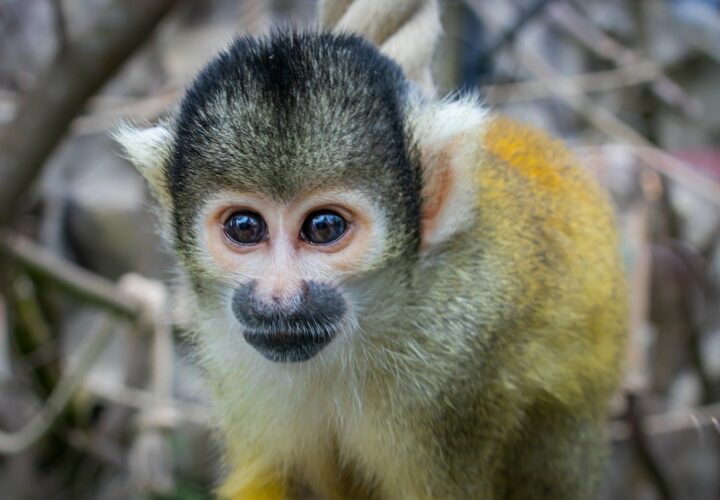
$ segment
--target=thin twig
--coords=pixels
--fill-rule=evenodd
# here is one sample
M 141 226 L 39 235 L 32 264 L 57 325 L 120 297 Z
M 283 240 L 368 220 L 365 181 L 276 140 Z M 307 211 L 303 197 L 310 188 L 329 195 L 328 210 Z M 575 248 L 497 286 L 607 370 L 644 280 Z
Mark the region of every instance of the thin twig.
M 156 396 L 151 391 L 140 389 L 98 378 L 90 378 L 84 388 L 98 398 L 120 405 L 139 410 L 144 410 L 157 402 Z M 187 422 L 202 426 L 210 425 L 210 414 L 206 405 L 184 401 L 173 398 L 166 401 L 167 406 L 172 408 L 175 421 Z
M 631 144 L 619 143 L 608 143 L 599 145 L 584 146 L 575 148 L 578 152 L 585 151 L 598 150 L 610 154 L 615 150 L 622 150 L 636 157 L 646 165 L 703 197 L 705 199 L 720 206 L 720 182 L 706 175 L 700 173 L 694 168 L 683 161 L 655 147 L 636 146 Z M 623 140 L 619 137 L 612 137 L 616 140 Z
M 635 153 L 644 163 L 703 197 L 703 198 L 716 204 L 720 204 L 720 183 L 718 180 L 702 174 L 685 162 L 655 147 L 636 147 L 629 150 Z
M 72 123 L 71 130 L 75 135 L 86 135 L 105 132 L 117 125 L 118 121 L 122 119 L 131 119 L 136 122 L 151 121 L 169 110 L 181 94 L 181 90 L 174 88 L 142 99 L 128 100 L 124 103 L 99 107 L 93 113 L 77 117 Z
M 88 112 L 75 118 L 71 125 L 71 133 L 78 135 L 87 135 L 106 132 L 114 126 L 122 119 L 131 119 L 138 122 L 151 121 L 169 110 L 178 99 L 182 90 L 174 85 L 153 95 L 140 98 L 108 96 L 98 96 L 90 100 L 88 106 Z M 0 123 L 9 120 L 14 116 L 19 98 L 17 94 L 0 90 Z
M 660 464 L 656 459 L 650 447 L 647 437 L 644 432 L 642 425 L 642 415 L 640 405 L 639 395 L 631 392 L 627 396 L 628 418 L 632 431 L 632 440 L 635 451 L 639 458 L 640 462 L 644 465 L 654 484 L 660 496 L 664 500 L 672 500 L 675 496 L 668 480 L 667 475 Z
M 172 400 L 173 377 L 173 350 L 172 327 L 169 318 L 171 309 L 167 287 L 162 282 L 151 280 L 137 274 L 127 274 L 120 281 L 118 286 L 127 293 L 132 295 L 144 304 L 144 314 L 152 325 L 153 336 L 152 359 L 152 369 L 150 381 L 150 387 L 155 396 L 156 402 L 145 409 L 144 415 L 141 415 L 141 425 L 163 429 L 172 427 L 172 408 L 167 402 Z
M 54 21 L 56 37 L 58 45 L 58 52 L 63 53 L 67 51 L 68 45 L 68 35 L 67 22 L 62 3 L 62 0 L 49 0 L 49 2 L 53 12 L 53 21 Z
M 638 146 L 649 147 L 655 146 L 641 134 L 618 118 L 609 110 L 602 106 L 598 105 L 582 92 L 563 81 L 558 79 L 561 75 L 539 56 L 528 51 L 517 51 L 517 60 L 535 77 L 544 82 L 556 81 L 554 85 L 546 84 L 548 90 L 590 121 L 596 127 L 612 137 L 620 139 L 625 142 Z
M 642 201 L 628 213 L 629 238 L 626 242 L 633 259 L 630 265 L 629 288 L 630 315 L 629 336 L 627 350 L 627 371 L 625 375 L 624 388 L 634 391 L 641 391 L 647 389 L 649 383 L 648 370 L 649 361 L 646 347 L 648 330 L 648 314 L 650 287 L 651 261 L 649 238 L 649 215 L 651 210 L 649 201 L 644 196 Z
M 557 2 L 548 8 L 549 19 L 569 33 L 594 53 L 613 62 L 618 66 L 630 64 L 637 64 L 647 61 L 642 56 L 621 44 L 598 28 L 577 10 L 566 2 Z M 668 105 L 679 108 L 689 119 L 700 119 L 704 113 L 703 107 L 700 101 L 687 94 L 680 86 L 662 73 L 651 85 L 651 89 L 656 96 Z
M 637 152 L 639 158 L 653 168 L 715 203 L 720 203 L 720 183 L 711 178 L 701 175 L 681 161 L 672 157 L 658 148 L 641 134 L 621 120 L 608 109 L 596 103 L 584 93 L 580 92 L 559 80 L 559 84 L 547 86 L 548 90 L 585 118 L 597 128 L 619 142 L 629 144 L 635 147 L 631 151 Z M 558 73 L 537 55 L 524 51 L 518 54 L 518 60 L 540 81 L 548 81 L 558 78 Z
M 169 405 L 165 402 L 171 400 L 173 389 L 173 360 L 174 356 L 173 349 L 172 326 L 168 320 L 170 309 L 168 301 L 166 296 L 161 313 L 155 319 L 155 323 L 153 345 L 153 360 L 152 385 L 156 400 L 156 409 L 162 413 Z
M 528 24 L 545 11 L 545 8 L 554 0 L 535 0 L 532 4 L 518 13 L 512 24 L 501 32 L 496 38 L 488 43 L 486 47 L 478 58 L 478 64 L 483 65 L 495 55 L 500 50 L 507 45 L 514 41 L 517 36 Z
M 716 403 L 685 410 L 678 410 L 665 413 L 643 415 L 641 425 L 644 433 L 649 436 L 658 436 L 686 431 L 693 428 L 701 433 L 703 428 L 708 427 L 714 432 L 720 434 L 720 403 Z M 618 442 L 627 440 L 631 438 L 632 431 L 629 424 L 623 421 L 615 421 L 610 424 L 610 436 L 612 440 Z
M 104 308 L 109 311 L 127 318 L 135 319 L 140 317 L 141 306 L 135 299 L 126 295 L 112 282 L 81 268 L 74 264 L 60 258 L 27 239 L 16 235 L 0 235 L 0 252 L 5 253 L 11 259 L 23 266 L 29 274 L 41 280 L 49 281 L 68 292 L 89 302 Z
M 703 335 L 702 320 L 699 313 L 702 309 L 701 304 L 710 299 L 707 295 L 711 285 L 711 274 L 710 264 L 693 248 L 682 243 L 678 224 L 669 224 L 668 233 L 669 238 L 658 243 L 671 253 L 672 258 L 676 260 L 672 267 L 682 268 L 682 272 L 672 274 L 676 281 L 675 286 L 680 287 L 686 286 L 691 287 L 678 297 L 678 313 L 684 327 L 690 363 L 693 367 L 698 377 L 702 391 L 702 402 L 706 404 L 720 400 L 720 387 L 711 374 L 702 354 L 702 341 Z M 669 195 L 665 189 L 662 208 L 666 213 L 666 219 L 678 219 L 678 214 L 669 199 Z M 691 276 L 690 285 L 683 285 L 683 276 Z
M 26 449 L 34 443 L 48 431 L 56 419 L 63 411 L 70 400 L 84 380 L 88 372 L 110 339 L 112 323 L 108 317 L 102 316 L 87 335 L 79 349 L 78 360 L 76 367 L 62 376 L 51 395 L 42 407 L 22 429 L 11 433 L 0 431 L 0 453 L 9 454 L 17 453 Z
M 115 0 L 110 2 L 89 30 L 69 40 L 67 50 L 57 54 L 45 70 L 37 77 L 37 83 L 20 101 L 13 121 L 4 125 L 0 135 L 0 226 L 7 225 L 25 198 L 25 194 L 41 170 L 46 160 L 65 134 L 70 123 L 81 111 L 90 97 L 98 91 L 116 71 L 143 43 L 178 0 Z
M 131 480 L 141 491 L 165 494 L 174 490 L 172 459 L 168 441 L 168 433 L 176 423 L 175 413 L 172 406 L 173 366 L 173 346 L 171 326 L 167 319 L 169 300 L 167 289 L 162 283 L 136 275 L 125 275 L 118 284 L 129 293 L 135 294 L 145 305 L 145 312 L 153 326 L 152 372 L 149 386 L 154 396 L 154 402 L 141 410 L 138 420 L 140 429 L 131 446 L 128 461 Z
M 656 63 L 648 62 L 621 67 L 616 69 L 569 76 L 561 76 L 557 78 L 546 80 L 537 80 L 484 86 L 480 89 L 486 94 L 488 101 L 495 103 L 526 101 L 549 97 L 555 94 L 547 88 L 559 84 L 572 88 L 577 92 L 598 92 L 614 90 L 619 88 L 642 84 L 649 82 L 656 78 L 661 72 L 660 68 Z

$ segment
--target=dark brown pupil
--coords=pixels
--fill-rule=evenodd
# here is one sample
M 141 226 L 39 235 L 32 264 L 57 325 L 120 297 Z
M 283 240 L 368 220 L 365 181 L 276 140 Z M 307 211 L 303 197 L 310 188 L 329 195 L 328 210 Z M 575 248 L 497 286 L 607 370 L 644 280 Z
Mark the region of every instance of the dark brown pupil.
M 304 239 L 309 242 L 315 244 L 326 244 L 331 243 L 341 237 L 345 232 L 347 228 L 347 222 L 338 214 L 331 211 L 322 211 L 311 214 L 304 223 L 301 234 Z
M 239 212 L 230 216 L 224 224 L 224 229 L 225 233 L 229 239 L 236 243 L 246 245 L 259 243 L 266 237 L 266 226 L 265 222 L 259 214 L 252 212 Z

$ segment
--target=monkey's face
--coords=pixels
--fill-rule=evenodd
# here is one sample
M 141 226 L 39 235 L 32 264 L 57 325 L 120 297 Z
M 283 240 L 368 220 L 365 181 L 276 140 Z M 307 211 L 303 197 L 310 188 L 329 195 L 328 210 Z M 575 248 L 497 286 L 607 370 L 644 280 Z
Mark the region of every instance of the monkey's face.
M 344 191 L 336 192 L 329 191 L 302 195 L 285 203 L 254 193 L 218 193 L 204 208 L 198 235 L 201 240 L 200 253 L 204 256 L 202 266 L 228 287 L 218 300 L 226 300 L 245 341 L 267 359 L 282 362 L 306 361 L 313 357 L 354 322 L 354 309 L 343 282 L 375 267 L 383 254 L 385 237 L 383 217 L 363 192 Z
M 175 247 L 204 306 L 231 312 L 236 338 L 246 342 L 268 360 L 285 362 L 308 361 L 335 340 L 357 331 L 358 291 L 369 274 L 385 270 L 403 256 L 416 253 L 419 245 L 420 172 L 406 136 L 405 103 L 406 83 L 399 68 L 363 40 L 322 35 L 272 38 L 264 41 L 240 39 L 229 53 L 209 65 L 187 92 L 174 124 L 173 150 L 163 180 L 169 188 Z M 365 313 L 380 298 L 363 303 Z
M 241 38 L 203 70 L 185 95 L 178 112 L 166 123 L 144 130 L 124 128 L 116 135 L 158 196 L 166 235 L 174 247 L 194 293 L 199 335 L 214 357 L 233 364 L 239 349 L 262 361 L 308 361 L 320 352 L 329 359 L 333 347 L 382 345 L 375 340 L 388 330 L 402 331 L 408 324 L 388 328 L 402 314 L 403 302 L 412 302 L 412 277 L 417 263 L 468 225 L 473 213 L 473 162 L 466 162 L 477 142 L 464 139 L 477 132 L 485 114 L 470 101 L 432 103 L 417 96 L 399 67 L 362 39 L 342 34 L 277 34 L 264 39 Z

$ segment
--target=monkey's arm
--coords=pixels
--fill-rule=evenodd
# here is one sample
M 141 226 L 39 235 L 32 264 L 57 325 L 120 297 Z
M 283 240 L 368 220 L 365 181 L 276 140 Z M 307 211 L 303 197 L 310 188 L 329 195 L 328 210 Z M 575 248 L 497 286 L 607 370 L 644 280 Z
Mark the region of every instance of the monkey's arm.
M 224 500 L 284 500 L 288 498 L 287 492 L 287 488 L 282 479 L 271 473 L 246 464 L 244 465 L 233 466 L 233 470 L 225 480 L 218 492 L 218 498 Z
M 490 122 L 484 138 L 484 148 L 491 164 L 480 175 L 481 188 L 480 213 L 497 218 L 492 224 L 497 236 L 496 244 L 511 266 L 505 277 L 521 283 L 512 300 L 516 311 L 528 311 L 515 331 L 506 333 L 516 366 L 515 382 L 527 398 L 518 409 L 519 423 L 509 444 L 501 471 L 506 487 L 503 496 L 509 498 L 589 499 L 595 497 L 606 452 L 604 431 L 608 409 L 608 401 L 620 378 L 627 322 L 627 305 L 624 274 L 619 256 L 613 213 L 605 195 L 587 170 L 580 165 L 565 145 L 532 128 L 501 117 L 496 117 Z
M 482 133 L 479 155 L 473 157 L 476 198 L 475 224 L 449 242 L 433 268 L 427 268 L 422 286 L 428 301 L 422 309 L 432 310 L 432 302 L 445 304 L 442 315 L 421 317 L 428 332 L 446 332 L 425 341 L 423 376 L 444 389 L 437 395 L 430 386 L 414 393 L 412 412 L 403 413 L 402 425 L 417 432 L 411 439 L 400 436 L 404 446 L 393 446 L 393 460 L 375 467 L 378 471 L 391 471 L 394 462 L 411 465 L 386 478 L 386 498 L 527 498 L 589 500 L 595 495 L 606 451 L 603 442 L 608 400 L 618 382 L 626 329 L 626 306 L 624 280 L 610 205 L 598 185 L 562 143 L 533 128 L 493 115 Z M 463 349 L 458 349 L 450 364 L 443 351 L 453 339 L 464 339 Z M 441 337 L 445 341 L 434 352 L 432 339 Z
M 512 341 L 521 348 L 527 383 L 541 393 L 553 394 L 556 399 L 571 406 L 586 408 L 589 399 L 604 403 L 618 383 L 627 322 L 627 304 L 624 274 L 618 251 L 618 243 L 613 212 L 606 196 L 589 171 L 581 166 L 564 144 L 531 127 L 498 116 L 491 119 L 484 137 L 485 164 L 479 170 L 480 199 L 478 203 L 483 225 L 489 225 L 493 230 L 492 246 L 509 266 L 501 273 L 519 284 L 509 291 L 516 313 L 528 312 Z M 485 227 L 480 234 L 490 232 Z

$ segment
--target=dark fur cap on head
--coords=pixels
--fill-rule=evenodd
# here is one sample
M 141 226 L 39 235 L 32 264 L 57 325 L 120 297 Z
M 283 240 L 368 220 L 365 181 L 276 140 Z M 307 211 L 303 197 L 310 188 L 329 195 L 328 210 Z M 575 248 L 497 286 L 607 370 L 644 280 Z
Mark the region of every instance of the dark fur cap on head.
M 279 200 L 287 200 L 299 193 L 325 188 L 361 188 L 383 199 L 393 218 L 402 220 L 414 240 L 419 242 L 420 180 L 419 160 L 410 153 L 405 128 L 405 101 L 409 87 L 400 68 L 363 39 L 354 35 L 316 34 L 292 32 L 288 34 L 277 33 L 262 39 L 240 37 L 202 71 L 187 92 L 176 120 L 175 147 L 166 177 L 175 207 L 174 223 L 179 227 L 210 189 L 232 189 L 265 193 Z
M 240 37 L 201 71 L 186 93 L 178 112 L 166 123 L 144 130 L 120 126 L 115 135 L 132 161 L 150 183 L 162 205 L 163 221 L 182 255 L 194 246 L 194 225 L 199 209 L 212 193 L 220 190 L 262 193 L 283 202 L 299 194 L 324 189 L 360 189 L 380 204 L 392 226 L 387 255 L 417 251 L 421 242 L 424 206 L 441 206 L 427 191 L 426 180 L 440 174 L 432 171 L 436 159 L 445 158 L 436 170 L 451 169 L 450 156 L 441 149 L 459 134 L 475 128 L 484 120 L 484 112 L 470 99 L 429 103 L 405 76 L 399 66 L 358 35 L 289 31 L 276 31 L 264 38 Z M 454 210 L 471 199 L 462 193 L 468 184 L 460 181 L 466 173 L 459 171 L 452 175 L 453 185 L 435 183 L 456 190 L 450 203 L 441 202 Z M 428 242 L 442 241 L 462 224 L 461 218 L 451 216 Z

